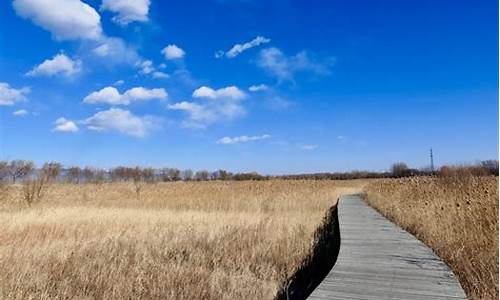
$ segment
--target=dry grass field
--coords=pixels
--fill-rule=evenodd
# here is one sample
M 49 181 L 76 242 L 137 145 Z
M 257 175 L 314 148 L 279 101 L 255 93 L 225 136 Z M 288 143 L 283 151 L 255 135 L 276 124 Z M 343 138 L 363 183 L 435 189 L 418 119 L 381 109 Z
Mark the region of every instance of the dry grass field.
M 274 180 L 258 182 L 185 182 L 144 184 L 139 195 L 132 183 L 80 184 L 52 184 L 41 201 L 29 207 L 22 199 L 22 187 L 10 186 L 0 196 L 0 298 L 9 299 L 271 299 L 310 251 L 315 231 L 327 210 L 341 194 L 359 192 L 365 182 L 359 181 L 287 181 Z
M 418 178 L 377 180 L 371 183 L 367 188 L 367 199 L 369 203 L 383 214 L 413 234 L 432 248 L 442 258 L 449 264 L 459 279 L 469 298 L 474 299 L 498 299 L 498 183 L 498 177 L 478 176 L 457 173 L 438 178 L 422 177 Z

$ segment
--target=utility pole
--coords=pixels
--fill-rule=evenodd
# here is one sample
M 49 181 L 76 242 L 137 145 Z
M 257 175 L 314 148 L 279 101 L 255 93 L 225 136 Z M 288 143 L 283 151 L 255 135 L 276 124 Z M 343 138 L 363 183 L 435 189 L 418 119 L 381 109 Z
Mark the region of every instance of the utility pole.
M 433 151 L 431 147 L 430 152 L 430 164 L 431 172 L 434 173 L 434 164 L 433 155 Z

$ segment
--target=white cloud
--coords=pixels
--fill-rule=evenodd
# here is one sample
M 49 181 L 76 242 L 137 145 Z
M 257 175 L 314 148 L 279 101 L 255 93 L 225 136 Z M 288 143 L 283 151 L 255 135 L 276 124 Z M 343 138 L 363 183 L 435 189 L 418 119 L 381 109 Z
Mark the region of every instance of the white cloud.
M 63 117 L 60 117 L 54 122 L 55 126 L 53 130 L 53 131 L 60 132 L 77 132 L 79 129 L 75 123 L 76 122 L 74 122 Z
M 142 87 L 135 87 L 126 91 L 124 94 L 120 94 L 120 92 L 114 87 L 109 86 L 97 91 L 91 93 L 83 99 L 83 102 L 89 104 L 101 104 L 99 103 L 114 105 L 128 105 L 132 102 L 145 101 L 157 99 L 158 100 L 164 100 L 168 97 L 168 93 L 162 88 L 157 88 L 149 89 Z
M 56 55 L 51 59 L 47 59 L 40 64 L 36 66 L 30 71 L 25 74 L 28 76 L 34 76 L 32 77 L 41 76 L 46 76 L 50 77 L 58 75 L 69 77 L 81 72 L 81 66 L 82 64 L 80 60 L 73 60 L 65 55 L 66 54 L 61 53 Z
M 95 47 L 92 51 L 94 55 L 102 58 L 106 58 L 106 62 L 125 63 L 134 64 L 139 60 L 139 56 L 136 50 L 125 43 L 121 38 L 111 37 L 102 37 L 99 42 L 99 46 Z
M 117 108 L 112 108 L 105 111 L 101 111 L 83 121 L 88 129 L 100 132 L 115 131 L 124 134 L 136 137 L 144 137 L 158 126 L 158 121 L 154 118 L 146 116 L 140 117 L 132 114 L 130 111 Z
M 149 89 L 142 87 L 134 87 L 134 88 L 127 90 L 122 96 L 130 102 L 135 101 L 144 101 L 156 99 L 161 100 L 165 100 L 168 96 L 167 92 L 162 88 L 157 88 Z
M 119 80 L 117 81 L 112 85 L 119 86 L 124 84 L 124 80 Z
M 28 111 L 24 109 L 19 109 L 21 110 L 17 110 L 12 113 L 13 116 L 19 117 L 23 117 L 29 114 L 29 112 Z
M 85 39 L 98 40 L 102 34 L 102 29 L 100 21 L 100 15 L 89 5 L 79 0 L 13 0 L 13 6 L 17 14 L 22 17 L 30 20 L 35 24 L 49 31 L 55 39 L 60 40 Z
M 166 79 L 170 77 L 169 75 L 163 72 L 160 71 L 156 71 L 152 73 L 152 77 L 156 79 Z
M 180 110 L 188 113 L 188 119 L 183 122 L 184 127 L 197 128 L 205 128 L 209 125 L 222 120 L 229 120 L 234 119 L 245 114 L 245 110 L 241 102 L 246 98 L 246 94 L 242 92 L 239 88 L 232 86 L 215 90 L 209 87 L 203 86 L 193 92 L 192 98 L 205 99 L 210 101 L 192 102 L 185 101 L 169 105 L 168 108 L 172 110 Z
M 292 106 L 293 102 L 285 98 L 279 96 L 275 96 L 266 99 L 265 104 L 267 107 L 273 110 L 279 110 L 277 111 L 285 110 Z
M 27 100 L 26 95 L 30 92 L 30 88 L 26 87 L 19 89 L 12 88 L 9 84 L 4 82 L 0 82 L 0 106 L 11 106 L 18 102 L 26 101 Z
M 183 58 L 185 55 L 185 51 L 177 46 L 177 45 L 172 44 L 167 46 L 161 51 L 161 52 L 165 57 L 167 60 L 174 60 Z
M 264 135 L 252 136 L 246 136 L 246 135 L 235 137 L 224 137 L 220 139 L 215 143 L 219 144 L 230 144 L 245 143 L 247 142 L 260 140 L 267 139 L 271 138 L 271 135 L 267 134 L 262 134 Z
M 123 26 L 135 21 L 143 22 L 148 21 L 148 15 L 150 3 L 150 0 L 103 0 L 101 7 L 101 10 L 108 10 L 116 14 L 118 14 L 111 19 L 115 22 Z
M 233 58 L 237 56 L 243 52 L 251 48 L 256 47 L 262 44 L 269 43 L 271 40 L 267 38 L 261 36 L 257 36 L 256 38 L 249 42 L 248 42 L 241 44 L 235 44 L 230 50 L 226 52 L 222 51 L 219 51 L 214 55 L 218 58 L 225 56 L 228 58 Z
M 156 68 L 151 60 L 142 60 L 144 61 L 140 61 L 136 62 L 135 66 L 140 69 L 138 73 L 145 75 L 150 75 L 152 78 L 157 79 L 165 79 L 170 77 L 167 73 L 160 71 Z M 160 64 L 159 68 L 164 68 L 164 64 Z
M 274 47 L 261 50 L 257 61 L 257 65 L 268 72 L 271 75 L 281 81 L 292 80 L 296 72 L 311 72 L 320 75 L 326 75 L 330 73 L 329 67 L 332 63 L 331 59 L 323 63 L 319 63 L 314 60 L 304 51 L 302 51 L 291 57 L 287 57 L 282 51 Z
M 235 100 L 240 100 L 246 97 L 245 93 L 235 86 L 231 86 L 215 90 L 211 88 L 206 86 L 202 86 L 194 91 L 192 95 L 194 99 L 195 98 L 207 98 L 214 99 L 223 98 L 227 98 Z
M 302 145 L 301 148 L 301 149 L 309 151 L 317 149 L 320 146 L 313 144 L 304 144 L 306 145 Z
M 156 70 L 155 69 L 151 60 L 145 60 L 141 62 L 136 63 L 138 64 L 137 65 L 141 70 L 139 71 L 143 74 L 149 74 Z
M 268 86 L 264 84 L 259 84 L 261 85 L 253 85 L 248 88 L 249 91 L 254 92 L 263 91 L 268 90 Z

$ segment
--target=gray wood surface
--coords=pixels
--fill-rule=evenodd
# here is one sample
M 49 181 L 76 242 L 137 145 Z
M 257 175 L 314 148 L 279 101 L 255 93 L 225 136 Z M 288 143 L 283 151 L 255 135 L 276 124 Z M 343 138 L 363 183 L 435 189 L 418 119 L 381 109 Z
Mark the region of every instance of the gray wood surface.
M 433 251 L 413 236 L 389 221 L 369 206 L 361 198 L 354 196 L 346 196 L 341 198 L 338 208 L 341 239 L 340 251 L 336 264 L 328 275 L 314 291 L 308 299 L 448 299 L 467 299 L 459 283 L 447 265 L 436 256 Z

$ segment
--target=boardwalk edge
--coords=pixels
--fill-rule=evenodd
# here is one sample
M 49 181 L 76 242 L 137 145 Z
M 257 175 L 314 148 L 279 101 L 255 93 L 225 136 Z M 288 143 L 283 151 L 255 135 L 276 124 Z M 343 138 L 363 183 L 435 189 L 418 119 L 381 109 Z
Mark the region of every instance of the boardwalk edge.
M 274 300 L 299 300 L 306 299 L 322 281 L 328 274 L 335 264 L 340 250 L 341 241 L 337 207 L 340 200 L 336 204 L 329 209 L 320 226 L 315 232 L 314 237 L 314 241 L 311 252 L 303 261 L 300 266 L 296 271 L 286 282 L 283 288 L 279 290 Z

